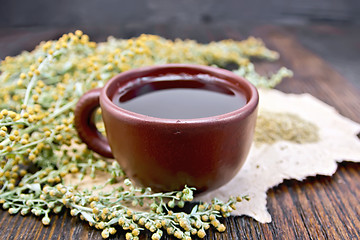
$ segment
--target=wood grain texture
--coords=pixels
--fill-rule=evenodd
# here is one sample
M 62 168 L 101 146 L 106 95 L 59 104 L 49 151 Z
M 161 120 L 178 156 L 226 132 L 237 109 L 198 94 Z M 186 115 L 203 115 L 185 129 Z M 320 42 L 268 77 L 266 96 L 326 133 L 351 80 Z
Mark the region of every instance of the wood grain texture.
M 185 25 L 190 25 L 197 22 L 224 24 L 231 22 L 247 22 L 251 21 L 268 22 L 324 22 L 324 21 L 345 23 L 360 22 L 360 5 L 358 0 L 320 0 L 314 1 L 310 0 L 296 1 L 277 0 L 267 1 L 239 1 L 235 0 L 219 1 L 214 0 L 200 1 L 172 1 L 156 0 L 148 1 L 144 0 L 130 1 L 108 1 L 104 2 L 93 0 L 81 0 L 43 1 L 39 0 L 25 1 L 10 1 L 2 0 L 0 11 L 0 26 L 22 27 L 27 26 L 40 26 L 45 27 L 95 25 L 99 26 L 114 25 L 129 25 L 164 22 L 179 23 Z
M 248 217 L 231 217 L 224 220 L 228 230 L 222 234 L 212 230 L 208 232 L 206 239 L 360 239 L 360 164 L 345 162 L 340 164 L 339 168 L 333 177 L 321 176 L 311 177 L 301 182 L 293 180 L 288 180 L 276 187 L 268 191 L 268 202 L 267 206 L 273 219 L 270 224 L 261 224 Z M 264 26 L 252 29 L 250 33 L 262 38 L 269 47 L 279 52 L 282 58 L 278 61 L 273 63 L 258 63 L 257 68 L 262 72 L 273 71 L 284 65 L 295 71 L 294 78 L 286 80 L 276 88 L 285 92 L 300 93 L 307 92 L 336 108 L 339 112 L 355 121 L 360 122 L 360 92 L 354 88 L 340 75 L 331 68 L 325 61 L 301 46 L 292 32 L 280 27 L 268 26 Z M 64 211 L 59 215 L 53 215 L 50 225 L 46 227 L 42 225 L 41 219 L 33 216 L 23 217 L 19 215 L 11 216 L 6 211 L 0 210 L 0 239 L 102 239 L 99 231 L 92 228 L 86 223 L 77 218 L 71 217 L 68 211 Z M 184 37 L 193 38 L 203 41 L 217 40 L 225 38 L 232 38 L 239 39 L 244 37 L 242 28 L 234 28 L 226 27 L 215 31 L 197 30 L 190 27 L 184 32 Z M 168 32 L 166 28 L 159 27 L 152 30 L 157 34 L 166 35 L 172 39 L 181 33 Z M 119 231 L 112 239 L 124 239 L 124 231 Z M 150 239 L 150 235 L 146 234 L 141 239 Z M 17 49 L 24 48 L 20 42 Z M 165 235 L 164 239 L 173 239 Z

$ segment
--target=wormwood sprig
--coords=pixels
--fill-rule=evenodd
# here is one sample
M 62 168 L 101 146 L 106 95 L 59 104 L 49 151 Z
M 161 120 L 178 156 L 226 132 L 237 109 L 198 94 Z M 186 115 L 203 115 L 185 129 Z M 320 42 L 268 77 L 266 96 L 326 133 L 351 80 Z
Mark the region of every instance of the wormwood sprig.
M 55 207 L 57 202 L 61 202 L 67 207 L 71 209 L 70 213 L 74 216 L 80 216 L 80 219 L 88 221 L 90 225 L 102 230 L 102 235 L 105 239 L 111 234 L 116 234 L 116 226 L 120 226 L 123 230 L 128 231 L 126 234 L 126 239 L 137 239 L 141 231 L 145 229 L 149 230 L 152 234 L 152 239 L 160 239 L 164 232 L 180 239 L 186 239 L 196 235 L 201 238 L 205 237 L 205 231 L 212 226 L 221 232 L 225 231 L 225 227 L 218 219 L 229 216 L 231 211 L 236 209 L 235 203 L 248 198 L 230 198 L 228 202 L 224 203 L 216 199 L 210 204 L 204 203 L 199 205 L 195 205 L 190 213 L 181 212 L 173 212 L 174 207 L 184 208 L 184 202 L 193 200 L 193 188 L 184 187 L 184 190 L 165 193 L 152 193 L 150 189 L 135 188 L 129 180 L 125 179 L 124 184 L 128 189 L 127 191 L 122 187 L 106 193 L 100 193 L 96 196 L 90 191 L 76 191 L 71 187 L 67 187 L 61 184 L 43 189 L 46 202 L 54 202 Z M 134 207 L 149 208 L 149 211 L 134 210 Z
M 137 239 L 141 231 L 146 229 L 152 233 L 152 239 L 159 239 L 166 233 L 181 239 L 189 239 L 193 236 L 204 237 L 208 228 L 212 226 L 220 232 L 225 230 L 225 226 L 221 223 L 221 218 L 228 216 L 238 202 L 247 197 L 231 198 L 226 203 L 215 199 L 210 203 L 195 204 L 190 213 L 183 210 L 185 203 L 193 200 L 193 188 L 187 186 L 181 191 L 165 193 L 155 193 L 146 188 L 136 188 L 126 177 L 118 164 L 102 158 L 86 148 L 81 142 L 74 127 L 74 107 L 81 95 L 92 88 L 103 86 L 106 81 L 120 72 L 143 66 L 168 63 L 192 63 L 224 67 L 231 62 L 239 67 L 234 72 L 243 76 L 259 86 L 273 87 L 283 78 L 291 75 L 290 71 L 283 68 L 270 77 L 262 76 L 257 73 L 250 59 L 254 57 L 272 61 L 278 58 L 278 54 L 266 48 L 261 40 L 250 37 L 242 42 L 227 40 L 205 44 L 200 44 L 190 40 L 178 40 L 172 41 L 153 35 L 142 35 L 136 38 L 128 39 L 109 38 L 107 42 L 97 44 L 79 30 L 74 33 L 64 34 L 59 40 L 40 43 L 33 52 L 25 52 L 15 57 L 7 57 L 0 64 L 0 204 L 11 214 L 20 213 L 24 215 L 31 213 L 42 218 L 43 225 L 49 224 L 52 213 L 59 213 L 65 208 L 69 208 L 72 215 L 79 217 L 102 231 L 103 238 L 115 233 L 119 227 L 127 231 L 126 239 Z M 76 175 L 80 180 L 88 176 L 95 178 L 99 172 L 106 173 L 110 176 L 103 184 L 90 190 L 82 189 L 80 185 L 72 185 L 66 181 L 68 176 Z M 115 183 L 120 185 L 109 190 L 105 188 Z

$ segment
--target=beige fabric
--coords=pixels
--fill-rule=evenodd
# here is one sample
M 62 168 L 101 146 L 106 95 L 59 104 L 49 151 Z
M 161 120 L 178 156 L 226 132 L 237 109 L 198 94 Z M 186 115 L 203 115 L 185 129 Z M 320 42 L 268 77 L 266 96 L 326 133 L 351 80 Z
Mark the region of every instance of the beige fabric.
M 267 190 L 281 183 L 286 179 L 293 179 L 302 180 L 309 176 L 324 175 L 333 175 L 337 168 L 337 163 L 344 160 L 358 162 L 360 161 L 360 141 L 355 134 L 360 133 L 360 124 L 354 122 L 340 115 L 331 107 L 320 101 L 308 94 L 297 95 L 291 94 L 285 94 L 276 90 L 260 90 L 260 107 L 259 111 L 286 112 L 297 114 L 302 118 L 313 123 L 319 127 L 320 142 L 308 144 L 296 144 L 289 142 L 278 142 L 272 145 L 261 145 L 257 147 L 253 145 L 246 163 L 234 179 L 226 185 L 214 191 L 194 199 L 197 200 L 210 201 L 215 197 L 226 201 L 230 196 L 249 195 L 251 199 L 249 202 L 244 201 L 237 205 L 237 209 L 232 215 L 246 215 L 252 217 L 258 221 L 263 223 L 271 221 L 271 217 L 266 207 L 266 194 Z M 79 181 L 78 174 L 70 175 L 66 177 L 67 184 L 79 184 L 79 189 L 89 188 L 90 190 L 92 186 L 104 184 L 110 175 L 105 173 L 99 173 L 94 180 L 87 176 L 83 181 Z M 110 190 L 114 185 L 108 185 L 103 191 Z
M 235 196 L 240 195 L 250 195 L 251 201 L 238 204 L 237 210 L 232 214 L 237 215 L 247 215 L 263 223 L 271 221 L 271 217 L 266 208 L 266 194 L 267 190 L 279 184 L 286 179 L 293 179 L 302 180 L 309 176 L 322 175 L 333 175 L 337 168 L 337 163 L 344 160 L 358 162 L 360 161 L 360 141 L 356 135 L 360 132 L 360 124 L 354 122 L 338 114 L 335 109 L 329 106 L 308 94 L 294 95 L 296 94 L 286 94 L 276 90 L 260 90 L 260 111 L 264 110 L 274 112 L 287 112 L 297 114 L 302 118 L 313 123 L 319 127 L 320 142 L 308 144 L 296 144 L 289 142 L 278 142 L 272 145 L 252 146 L 249 156 L 244 166 L 232 181 L 219 189 L 197 198 L 197 200 L 209 201 L 215 197 L 225 200 L 231 195 Z

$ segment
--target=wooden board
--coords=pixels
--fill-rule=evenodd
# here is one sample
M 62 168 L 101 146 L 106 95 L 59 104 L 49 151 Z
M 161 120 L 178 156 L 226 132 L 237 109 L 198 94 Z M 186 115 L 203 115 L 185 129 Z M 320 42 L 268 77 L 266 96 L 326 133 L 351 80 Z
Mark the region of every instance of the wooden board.
M 268 224 L 261 224 L 248 217 L 231 217 L 225 220 L 227 228 L 226 232 L 221 234 L 212 230 L 208 232 L 206 239 L 360 239 L 360 164 L 344 162 L 340 164 L 338 171 L 332 177 L 316 176 L 301 182 L 289 180 L 268 191 L 268 209 L 273 218 L 272 222 Z M 271 26 L 262 26 L 251 30 L 250 34 L 261 37 L 269 47 L 279 52 L 281 56 L 280 60 L 274 63 L 257 64 L 259 71 L 274 71 L 281 66 L 285 66 L 293 70 L 295 75 L 293 79 L 287 79 L 276 88 L 285 92 L 300 93 L 307 92 L 333 106 L 343 115 L 355 121 L 360 122 L 360 92 L 356 89 L 345 79 L 336 72 L 322 59 L 303 47 L 292 33 L 287 31 L 283 28 Z M 101 232 L 91 227 L 79 219 L 71 217 L 68 211 L 63 211 L 61 215 L 52 216 L 52 220 L 49 227 L 42 226 L 41 219 L 31 216 L 23 217 L 19 215 L 11 216 L 6 211 L 0 210 L 0 239 L 101 239 Z M 189 32 L 194 32 L 199 35 L 199 40 L 204 41 L 217 40 L 225 38 L 233 38 L 244 37 L 237 28 L 227 28 L 214 32 L 204 30 L 200 31 L 190 27 L 187 33 L 192 36 Z M 155 28 L 155 33 L 170 37 L 178 37 L 166 32 L 166 28 Z M 120 231 L 109 239 L 124 239 L 124 232 Z M 60 33 L 55 31 L 47 35 L 50 38 L 56 37 Z M 42 34 L 34 32 L 31 39 L 36 39 Z M 17 50 L 23 49 L 23 44 L 19 43 Z M 150 239 L 150 235 L 145 235 L 142 239 Z M 170 239 L 166 235 L 163 239 Z

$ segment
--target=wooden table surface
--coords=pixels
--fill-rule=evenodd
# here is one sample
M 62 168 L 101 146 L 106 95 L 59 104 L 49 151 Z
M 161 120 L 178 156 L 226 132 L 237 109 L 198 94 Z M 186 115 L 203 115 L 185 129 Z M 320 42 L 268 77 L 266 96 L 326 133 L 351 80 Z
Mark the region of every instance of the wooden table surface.
M 248 217 L 231 217 L 225 220 L 227 230 L 224 234 L 210 230 L 206 239 L 360 239 L 360 164 L 343 162 L 332 177 L 323 176 L 311 177 L 301 182 L 293 180 L 288 180 L 276 187 L 268 191 L 268 209 L 273 219 L 271 223 L 261 224 Z M 103 40 L 108 30 L 118 37 L 126 38 L 136 36 L 142 32 L 158 34 L 170 38 L 178 37 L 195 39 L 202 42 L 230 38 L 239 40 L 244 38 L 249 34 L 261 37 L 266 42 L 267 46 L 279 52 L 282 58 L 278 61 L 273 63 L 257 63 L 259 71 L 274 71 L 282 65 L 294 70 L 294 78 L 285 80 L 276 88 L 288 93 L 302 93 L 306 92 L 333 106 L 343 115 L 355 121 L 360 122 L 360 91 L 334 70 L 322 59 L 301 45 L 293 31 L 283 27 L 267 26 L 258 26 L 250 29 L 238 27 L 208 28 L 185 27 L 175 30 L 165 26 L 157 26 L 146 30 L 136 29 L 132 31 L 126 29 L 85 30 L 89 35 L 97 40 Z M 61 215 L 54 215 L 49 226 L 43 226 L 40 219 L 33 216 L 23 217 L 19 214 L 14 216 L 9 215 L 7 211 L 0 210 L 0 239 L 101 239 L 101 232 L 76 218 L 71 217 L 68 211 L 64 211 Z M 44 30 L 30 29 L 0 29 L 0 57 L 17 54 L 22 50 L 31 50 L 40 40 L 56 39 L 69 29 Z M 124 239 L 124 232 L 120 231 L 109 239 Z M 149 234 L 142 239 L 150 239 Z M 167 235 L 163 239 L 170 239 Z

